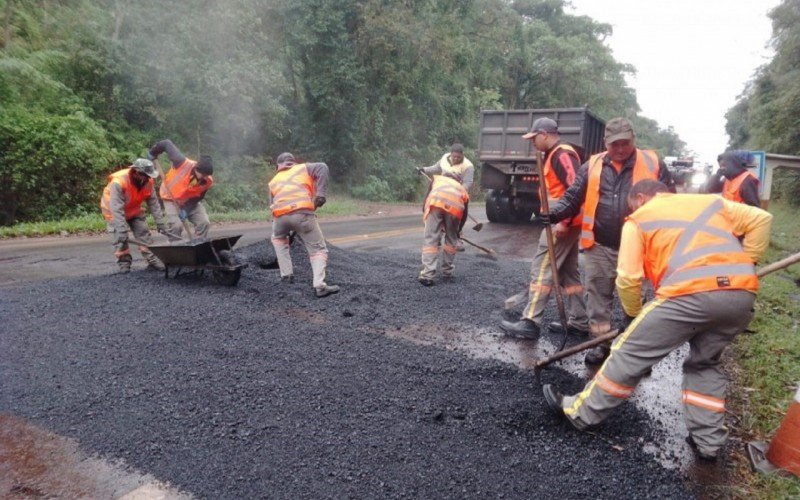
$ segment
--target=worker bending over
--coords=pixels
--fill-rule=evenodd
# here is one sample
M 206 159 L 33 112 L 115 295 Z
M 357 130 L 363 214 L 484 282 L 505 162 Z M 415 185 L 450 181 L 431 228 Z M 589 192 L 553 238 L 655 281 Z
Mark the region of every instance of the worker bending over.
M 168 236 L 172 242 L 181 239 L 183 228 L 183 222 L 188 220 L 194 227 L 195 236 L 199 238 L 207 238 L 210 225 L 209 217 L 201 201 L 214 183 L 213 175 L 213 162 L 210 156 L 201 156 L 199 160 L 195 161 L 188 158 L 169 140 L 161 140 L 150 149 L 148 154 L 151 159 L 156 159 L 161 153 L 166 152 L 171 163 L 172 167 L 165 175 L 159 191 L 169 223 Z
M 448 171 L 441 175 L 434 175 L 425 201 L 423 219 L 425 223 L 424 243 L 422 249 L 422 268 L 418 280 L 424 287 L 433 285 L 439 259 L 441 240 L 445 239 L 441 255 L 441 269 L 444 279 L 452 279 L 454 271 L 454 261 L 457 250 L 458 236 L 466 220 L 468 207 L 469 196 L 461 181 L 461 176 L 457 172 Z
M 643 179 L 661 180 L 674 193 L 675 187 L 670 173 L 655 151 L 638 149 L 635 143 L 635 134 L 628 119 L 619 117 L 611 120 L 606 124 L 604 138 L 607 151 L 594 155 L 581 167 L 574 183 L 570 186 L 556 205 L 550 207 L 550 215 L 538 217 L 541 223 L 554 223 L 577 216 L 583 211 L 580 241 L 580 246 L 583 251 L 583 272 L 590 331 L 593 336 L 599 336 L 611 331 L 611 314 L 618 253 L 622 226 L 630 211 L 626 201 L 632 185 Z M 609 345 L 602 345 L 586 354 L 585 361 L 590 364 L 600 364 L 608 354 Z
M 708 194 L 670 194 L 665 184 L 645 179 L 633 187 L 627 200 L 633 211 L 623 228 L 616 282 L 617 290 L 626 314 L 636 318 L 615 341 L 609 357 L 580 394 L 564 397 L 551 384 L 542 387 L 547 404 L 580 430 L 600 423 L 619 405 L 632 395 L 638 383 L 654 364 L 685 343 L 689 342 L 689 353 L 683 364 L 683 406 L 690 443 L 700 458 L 714 460 L 727 439 L 727 431 L 724 425 L 726 380 L 721 364 L 722 351 L 750 323 L 759 283 L 753 266 L 767 249 L 772 216 L 765 211 Z M 655 290 L 655 299 L 642 307 L 642 278 L 650 280 Z
M 269 183 L 270 197 L 270 207 L 273 217 L 272 243 L 275 249 L 281 275 L 281 282 L 291 283 L 294 281 L 293 268 L 290 252 L 290 233 L 294 233 L 301 238 L 308 253 L 313 273 L 313 285 L 316 297 L 323 297 L 340 292 L 337 285 L 329 285 L 325 282 L 328 252 L 324 238 L 316 218 L 315 210 L 325 204 L 329 170 L 325 163 L 297 163 L 292 153 L 284 152 L 277 157 L 277 172 Z
M 104 190 L 100 203 L 102 214 L 107 223 L 107 230 L 111 234 L 120 274 L 130 273 L 132 261 L 128 241 L 128 230 L 132 231 L 136 240 L 147 245 L 152 244 L 153 240 L 141 208 L 142 203 L 146 202 L 156 222 L 158 231 L 163 234 L 167 233 L 166 224 L 154 187 L 154 180 L 158 175 L 152 162 L 146 159 L 137 159 L 132 166 L 115 172 L 108 177 L 108 183 Z M 139 250 L 151 269 L 164 270 L 164 265 L 146 246 L 140 245 Z
M 450 148 L 450 152 L 443 154 L 439 161 L 432 165 L 427 167 L 419 168 L 419 171 L 429 176 L 440 175 L 450 172 L 457 174 L 461 178 L 461 183 L 468 192 L 473 183 L 474 175 L 474 166 L 471 161 L 464 156 L 464 149 L 462 144 L 458 143 L 453 143 Z M 456 247 L 458 251 L 464 251 L 464 245 L 459 237 Z
M 586 334 L 589 329 L 578 265 L 581 216 L 570 218 L 553 225 L 553 249 L 559 276 L 559 282 L 565 293 L 568 316 L 568 330 L 575 334 Z M 580 164 L 579 154 L 571 145 L 561 142 L 556 121 L 543 117 L 534 121 L 530 130 L 523 138 L 531 140 L 536 150 L 544 152 L 543 174 L 550 207 L 556 203 L 574 181 Z M 547 232 L 543 230 L 531 265 L 528 303 L 519 321 L 513 322 L 502 320 L 501 327 L 507 335 L 522 338 L 536 338 L 539 334 L 542 318 L 549 299 L 553 281 L 550 258 L 548 251 Z M 561 328 L 560 322 L 550 326 Z

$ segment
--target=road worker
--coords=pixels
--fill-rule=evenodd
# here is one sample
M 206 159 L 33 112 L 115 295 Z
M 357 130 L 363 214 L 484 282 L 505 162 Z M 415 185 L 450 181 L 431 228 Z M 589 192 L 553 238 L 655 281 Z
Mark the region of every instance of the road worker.
M 581 216 L 563 220 L 553 226 L 553 250 L 559 274 L 559 282 L 565 293 L 568 317 L 568 330 L 574 334 L 586 334 L 589 329 L 578 265 L 578 242 L 581 230 Z M 543 116 L 534 121 L 530 130 L 523 138 L 531 140 L 536 150 L 544 152 L 543 174 L 550 207 L 554 205 L 564 194 L 569 186 L 574 182 L 580 163 L 580 156 L 573 146 L 561 142 L 556 121 Z M 502 321 L 501 326 L 506 335 L 523 338 L 534 338 L 538 336 L 544 311 L 548 301 L 553 283 L 546 231 L 542 231 L 537 250 L 531 265 L 528 301 L 519 322 Z M 556 327 L 561 328 L 560 322 Z
M 132 231 L 136 240 L 147 245 L 152 244 L 153 240 L 141 207 L 142 203 L 146 202 L 160 232 L 166 235 L 167 227 L 154 186 L 154 180 L 158 175 L 152 162 L 146 159 L 137 159 L 132 166 L 120 170 L 110 174 L 100 202 L 102 214 L 107 223 L 107 229 L 112 238 L 119 270 L 121 274 L 130 273 L 132 261 L 128 241 L 128 230 Z M 164 265 L 146 246 L 140 245 L 139 250 L 151 269 L 164 270 Z
M 188 158 L 169 140 L 162 140 L 154 145 L 149 151 L 149 158 L 156 159 L 161 153 L 166 152 L 171 163 L 172 167 L 166 174 L 159 191 L 169 223 L 168 236 L 171 241 L 180 241 L 183 230 L 183 222 L 188 220 L 193 226 L 196 238 L 207 238 L 210 225 L 209 217 L 201 201 L 214 183 L 213 175 L 213 162 L 210 156 L 201 156 L 199 160 L 195 161 Z
M 325 163 L 297 163 L 292 153 L 285 152 L 276 157 L 277 172 L 269 183 L 270 197 L 270 207 L 273 217 L 273 227 L 271 240 L 276 252 L 282 282 L 289 283 L 294 282 L 293 267 L 290 252 L 290 232 L 300 237 L 308 253 L 313 273 L 313 285 L 316 297 L 323 297 L 340 292 L 337 285 L 329 285 L 325 282 L 328 253 L 324 237 L 318 223 L 315 210 L 325 204 L 329 170 Z
M 441 271 L 444 278 L 448 280 L 453 278 L 456 249 L 459 234 L 467 218 L 469 196 L 466 189 L 463 185 L 461 175 L 455 171 L 449 170 L 440 175 L 434 175 L 425 201 L 423 219 L 425 223 L 424 241 L 421 258 L 423 267 L 418 278 L 419 282 L 425 286 L 433 286 L 440 252 L 440 246 L 442 246 L 441 258 Z M 443 238 L 444 244 L 440 245 Z
M 726 199 L 760 208 L 759 192 L 759 180 L 747 167 L 751 156 L 749 151 L 734 150 L 725 152 L 718 156 L 719 170 L 707 182 L 705 191 L 711 193 L 720 193 Z
M 638 149 L 635 143 L 635 136 L 631 123 L 626 119 L 621 117 L 610 120 L 606 125 L 604 139 L 607 151 L 592 156 L 582 165 L 574 182 L 555 206 L 550 207 L 550 215 L 537 217 L 541 223 L 555 223 L 578 216 L 583 206 L 583 214 L 579 244 L 583 252 L 583 273 L 590 332 L 594 337 L 610 332 L 616 266 L 622 226 L 630 211 L 626 202 L 632 184 L 644 179 L 661 180 L 673 193 L 675 189 L 671 174 L 655 151 Z M 600 364 L 608 354 L 609 345 L 601 345 L 587 354 L 585 360 L 588 364 Z
M 471 161 L 464 156 L 464 149 L 462 144 L 458 143 L 453 143 L 450 148 L 450 152 L 445 154 L 434 164 L 430 166 L 417 169 L 428 176 L 441 175 L 448 172 L 453 172 L 459 175 L 462 180 L 461 183 L 468 192 L 473 183 L 474 177 L 474 166 Z M 458 251 L 464 251 L 465 248 L 463 243 L 459 238 L 456 246 Z
M 772 216 L 766 211 L 711 194 L 671 194 L 664 183 L 643 179 L 632 188 L 627 200 L 633 212 L 623 227 L 617 272 L 616 286 L 625 313 L 635 319 L 615 341 L 609 357 L 582 392 L 574 396 L 564 396 L 552 385 L 544 385 L 543 390 L 547 404 L 579 430 L 601 423 L 614 408 L 632 395 L 637 384 L 653 365 L 684 344 L 689 342 L 689 353 L 683 364 L 683 406 L 690 444 L 700 458 L 714 460 L 728 437 L 724 422 L 726 382 L 721 360 L 722 351 L 750 322 L 759 284 L 754 267 L 768 246 Z M 649 279 L 655 290 L 655 299 L 642 306 L 642 278 Z

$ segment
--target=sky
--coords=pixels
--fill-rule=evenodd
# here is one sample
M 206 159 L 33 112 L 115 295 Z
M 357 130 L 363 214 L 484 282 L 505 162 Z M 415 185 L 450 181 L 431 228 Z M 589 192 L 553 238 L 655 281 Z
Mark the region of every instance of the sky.
M 769 62 L 774 52 L 768 45 L 771 34 L 771 22 L 766 13 L 779 4 L 780 0 L 569 0 L 573 7 L 565 9 L 568 14 L 585 15 L 613 26 L 613 35 L 605 40 L 617 61 L 634 65 L 638 73 L 627 78 L 628 83 L 636 92 L 642 115 L 657 121 L 661 129 L 671 125 L 697 158 L 714 163 L 718 154 L 725 150 L 728 140 L 725 130 L 725 113 L 733 106 L 758 67 Z

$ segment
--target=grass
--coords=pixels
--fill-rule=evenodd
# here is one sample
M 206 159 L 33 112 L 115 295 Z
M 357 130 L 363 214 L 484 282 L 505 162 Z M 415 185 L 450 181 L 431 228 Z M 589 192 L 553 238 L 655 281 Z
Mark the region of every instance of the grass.
M 63 234 L 103 233 L 106 229 L 106 224 L 101 214 L 98 213 L 49 221 L 20 223 L 10 226 L 0 227 L 0 239 L 19 237 L 34 237 Z M 321 217 L 328 217 L 354 215 L 367 211 L 376 204 L 345 197 L 332 198 L 321 208 L 316 213 Z M 219 212 L 211 211 L 209 215 L 212 222 L 253 222 L 268 221 L 272 219 L 270 211 L 266 210 L 236 211 Z M 151 217 L 148 217 L 149 222 L 154 228 L 154 223 Z
M 743 441 L 760 440 L 768 442 L 783 419 L 800 382 L 800 288 L 800 264 L 762 278 L 754 319 L 749 328 L 753 333 L 740 334 L 733 347 L 738 365 L 735 376 L 736 390 L 732 391 L 732 410 L 739 418 L 734 432 L 742 437 Z M 736 496 L 744 498 L 800 498 L 800 479 L 759 475 L 752 472 L 746 460 L 740 456 L 737 462 L 737 476 L 740 480 L 734 491 Z M 796 224 L 800 209 L 783 204 L 772 204 L 770 210 L 774 216 L 770 247 L 763 263 L 773 262 L 800 251 L 800 225 Z

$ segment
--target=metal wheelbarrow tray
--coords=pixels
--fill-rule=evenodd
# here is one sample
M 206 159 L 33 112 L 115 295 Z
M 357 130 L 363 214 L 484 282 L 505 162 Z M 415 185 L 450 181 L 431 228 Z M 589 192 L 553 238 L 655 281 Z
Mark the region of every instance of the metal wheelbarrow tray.
M 196 240 L 174 244 L 152 245 L 148 247 L 163 263 L 165 267 L 165 277 L 169 279 L 171 267 L 175 271 L 173 277 L 177 277 L 183 269 L 189 269 L 193 272 L 211 270 L 214 281 L 220 284 L 228 286 L 235 286 L 240 279 L 242 269 L 249 265 L 239 263 L 233 251 L 233 247 L 242 235 L 235 236 L 225 237 L 203 240 Z

